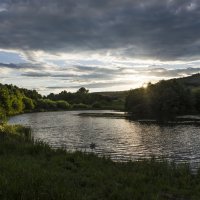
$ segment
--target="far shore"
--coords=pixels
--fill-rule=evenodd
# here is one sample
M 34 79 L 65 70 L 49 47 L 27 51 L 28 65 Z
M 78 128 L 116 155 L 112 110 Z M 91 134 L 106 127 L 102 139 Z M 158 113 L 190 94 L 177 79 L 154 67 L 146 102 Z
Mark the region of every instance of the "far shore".
M 200 115 L 188 115 L 178 116 L 173 120 L 169 120 L 159 121 L 155 119 L 147 119 L 133 118 L 132 115 L 126 112 L 122 113 L 87 113 L 82 112 L 84 113 L 79 113 L 78 116 L 85 117 L 103 117 L 120 118 L 124 118 L 128 119 L 142 123 L 153 123 L 170 124 L 180 124 L 191 125 L 193 124 L 200 125 Z
M 76 111 L 80 111 L 81 113 L 76 114 L 81 117 L 95 117 L 120 118 L 118 119 L 122 118 L 141 123 L 146 123 L 150 124 L 153 123 L 157 123 L 170 125 L 176 125 L 180 124 L 185 125 L 200 125 L 200 115 L 184 115 L 175 117 L 173 120 L 159 120 L 148 118 L 141 118 L 133 117 L 133 115 L 127 112 L 121 110 L 109 109 L 71 109 L 67 110 L 41 110 L 29 111 L 8 116 L 10 118 L 18 115 L 35 113 L 52 112 L 61 112 Z M 109 111 L 104 113 L 100 113 L 88 112 L 90 111 Z

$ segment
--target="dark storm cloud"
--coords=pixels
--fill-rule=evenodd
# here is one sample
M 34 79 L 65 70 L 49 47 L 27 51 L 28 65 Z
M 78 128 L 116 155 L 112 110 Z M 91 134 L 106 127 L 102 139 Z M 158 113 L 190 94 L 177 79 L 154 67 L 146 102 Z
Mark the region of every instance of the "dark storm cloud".
M 26 72 L 21 74 L 22 76 L 31 77 L 45 77 L 60 78 L 72 78 L 76 76 L 73 74 L 58 74 L 58 73 L 56 74 L 48 72 L 41 72 L 33 71 L 35 72 L 29 71 L 31 72 Z
M 23 67 L 20 66 L 15 64 L 9 63 L 11 64 L 0 63 L 0 68 L 6 68 L 19 69 Z
M 68 69 L 57 69 L 57 71 L 51 72 L 43 71 L 41 72 L 40 68 L 36 69 L 34 70 L 36 71 L 31 71 L 25 72 L 21 74 L 22 76 L 31 77 L 45 77 L 60 78 L 63 80 L 68 80 L 69 78 L 73 78 L 77 80 L 89 80 L 93 79 L 108 80 L 116 77 L 117 76 L 122 74 L 123 73 L 123 69 L 121 68 L 114 68 L 114 69 L 102 67 L 98 67 L 78 66 L 70 66 L 66 68 Z M 67 71 L 71 69 L 72 73 L 68 73 Z M 42 64 L 41 67 L 43 67 Z
M 115 49 L 113 52 L 116 56 L 130 56 L 136 58 L 148 58 L 165 60 L 184 59 L 189 59 L 194 60 L 198 58 L 200 53 L 200 1 L 198 0 L 116 0 L 61 0 L 57 1 L 53 0 L 1 0 L 0 5 L 1 10 L 0 13 L 0 48 L 9 49 L 34 50 L 42 50 L 56 52 L 81 52 L 85 50 L 91 50 L 93 51 Z
M 0 68 L 4 68 L 17 69 L 35 69 L 39 68 L 40 70 L 45 68 L 43 67 L 45 66 L 43 66 L 39 64 L 24 63 L 18 64 L 9 63 L 9 64 L 4 63 L 0 63 Z
M 21 74 L 23 75 L 21 76 L 32 77 L 47 77 L 51 76 L 51 73 L 45 72 L 26 72 Z
M 22 76 L 27 77 L 44 77 L 59 78 L 63 80 L 67 80 L 72 79 L 78 81 L 98 80 L 108 80 L 116 77 L 117 76 L 117 72 L 116 74 L 100 73 L 93 73 L 83 74 L 77 75 L 69 73 L 51 72 L 45 72 L 31 71 L 29 72 L 25 72 L 21 74 Z

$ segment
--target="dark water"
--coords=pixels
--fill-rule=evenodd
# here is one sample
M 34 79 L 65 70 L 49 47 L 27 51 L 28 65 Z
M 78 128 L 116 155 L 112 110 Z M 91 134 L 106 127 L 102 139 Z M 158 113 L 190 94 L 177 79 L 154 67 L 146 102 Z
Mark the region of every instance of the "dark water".
M 152 155 L 159 156 L 178 162 L 185 162 L 189 163 L 193 170 L 200 166 L 200 126 L 188 125 L 160 126 L 156 124 L 142 124 L 138 122 L 130 121 L 125 119 L 98 117 L 84 117 L 76 115 L 82 112 L 102 112 L 113 112 L 111 111 L 67 111 L 65 112 L 51 112 L 41 113 L 25 114 L 17 116 L 11 118 L 9 122 L 19 124 L 31 126 L 34 138 L 44 141 L 55 147 L 64 147 L 71 151 L 78 150 L 91 151 L 90 146 L 91 142 L 96 144 L 96 149 L 94 150 L 97 154 L 109 156 L 115 161 L 119 160 L 121 161 L 132 160 L 151 157 Z

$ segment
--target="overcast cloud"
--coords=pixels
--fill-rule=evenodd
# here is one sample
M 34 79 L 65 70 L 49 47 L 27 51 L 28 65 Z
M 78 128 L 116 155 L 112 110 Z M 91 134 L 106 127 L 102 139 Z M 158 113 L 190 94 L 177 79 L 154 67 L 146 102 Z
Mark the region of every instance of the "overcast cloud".
M 118 53 L 123 56 L 133 56 L 139 58 L 154 58 L 168 60 L 179 59 L 193 59 L 199 56 L 200 48 L 199 31 L 200 33 L 200 2 L 197 0 L 149 0 L 87 0 L 61 0 L 57 1 L 53 0 L 3 0 L 0 4 L 1 9 L 0 16 L 0 44 L 1 48 L 10 49 L 35 50 L 41 50 L 57 52 L 60 51 L 75 51 L 110 49 L 114 49 L 114 53 L 118 54 L 116 48 L 125 48 Z

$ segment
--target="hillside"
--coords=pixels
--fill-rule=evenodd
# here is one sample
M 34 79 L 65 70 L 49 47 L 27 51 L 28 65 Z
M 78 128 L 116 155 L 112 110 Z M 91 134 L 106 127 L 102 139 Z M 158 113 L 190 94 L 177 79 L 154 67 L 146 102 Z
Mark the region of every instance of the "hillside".
M 167 80 L 162 80 L 155 84 L 150 84 L 145 88 L 141 88 L 135 89 L 130 91 L 126 99 L 125 107 L 127 111 L 131 113 L 136 118 L 153 118 L 159 120 L 163 120 L 174 119 L 178 116 L 181 115 L 200 114 L 200 74 L 196 74 L 191 76 L 186 77 Z
M 186 86 L 190 87 L 191 88 L 196 88 L 200 87 L 200 74 L 198 73 L 199 74 L 194 74 L 194 75 L 182 78 L 176 79 Z
M 99 94 L 100 95 L 109 97 L 114 99 L 118 99 L 125 100 L 126 96 L 128 95 L 128 91 L 111 91 L 107 92 L 94 92 L 94 94 Z
M 176 80 L 188 87 L 192 88 L 196 88 L 200 87 L 200 74 L 198 74 L 200 73 L 189 76 L 181 78 L 177 78 L 174 80 Z M 123 99 L 121 100 L 125 99 L 129 92 L 130 91 L 124 90 L 126 91 L 117 91 L 101 92 L 94 92 L 94 94 L 100 94 L 100 95 L 109 97 L 119 99 Z M 173 80 L 171 79 L 167 81 Z

